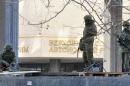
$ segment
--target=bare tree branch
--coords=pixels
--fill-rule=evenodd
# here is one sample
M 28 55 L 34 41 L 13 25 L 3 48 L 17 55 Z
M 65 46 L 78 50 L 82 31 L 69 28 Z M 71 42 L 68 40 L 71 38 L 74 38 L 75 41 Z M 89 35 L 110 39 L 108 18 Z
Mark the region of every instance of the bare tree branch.
M 89 11 L 84 5 L 79 2 L 75 1 L 77 0 L 71 0 L 78 4 L 82 6 L 89 14 L 89 15 L 93 16 L 92 15 Z M 98 23 L 94 17 L 93 18 L 100 28 L 103 29 L 104 31 L 109 33 L 108 30 L 104 30 L 104 28 L 105 27 L 103 27 Z M 102 33 L 97 34 L 100 35 Z
M 68 0 L 68 1 L 61 10 L 54 15 L 54 16 L 47 20 L 42 21 L 39 23 L 38 23 L 34 25 L 39 25 L 44 24 L 48 22 L 57 17 L 60 13 L 64 11 L 64 10 L 70 2 L 72 0 Z M 29 24 L 31 24 L 30 22 Z
M 104 24 L 104 23 L 100 17 L 97 12 L 90 4 L 87 0 L 84 1 L 91 7 L 92 11 L 93 10 L 100 21 L 105 27 L 105 29 L 106 27 L 107 29 L 106 24 Z M 104 31 L 104 28 L 100 28 L 103 29 Z M 108 31 L 107 31 L 108 33 L 110 32 Z

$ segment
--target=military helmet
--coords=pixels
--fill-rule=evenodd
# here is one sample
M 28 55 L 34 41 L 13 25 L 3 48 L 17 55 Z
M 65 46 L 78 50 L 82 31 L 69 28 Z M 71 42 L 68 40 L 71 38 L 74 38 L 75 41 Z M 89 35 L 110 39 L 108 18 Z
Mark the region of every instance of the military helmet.
M 11 45 L 7 45 L 6 44 L 5 49 L 8 50 L 12 49 L 12 46 Z
M 88 20 L 95 21 L 93 20 L 91 15 L 86 15 L 85 17 L 84 15 L 84 20 Z
M 123 24 L 123 26 L 129 26 L 130 24 L 128 21 L 124 21 Z

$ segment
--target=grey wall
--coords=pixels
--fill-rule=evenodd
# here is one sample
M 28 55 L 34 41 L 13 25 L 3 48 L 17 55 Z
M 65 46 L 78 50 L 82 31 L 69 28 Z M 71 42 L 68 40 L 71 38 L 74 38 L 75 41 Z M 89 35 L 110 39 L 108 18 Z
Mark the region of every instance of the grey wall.
M 70 76 L 66 77 L 60 76 L 55 76 L 47 77 L 49 76 L 45 76 L 41 77 L 25 77 L 27 78 L 21 77 L 0 77 L 0 86 L 130 86 L 130 76 L 122 77 L 89 77 Z

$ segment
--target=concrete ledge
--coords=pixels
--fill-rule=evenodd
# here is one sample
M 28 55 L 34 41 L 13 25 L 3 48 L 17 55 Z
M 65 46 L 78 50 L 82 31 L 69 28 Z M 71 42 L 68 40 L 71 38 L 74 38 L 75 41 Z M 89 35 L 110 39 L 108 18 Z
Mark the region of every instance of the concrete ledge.
M 0 86 L 130 86 L 130 76 L 116 77 L 89 77 L 79 76 L 81 77 L 77 76 L 41 76 L 37 77 L 0 77 Z

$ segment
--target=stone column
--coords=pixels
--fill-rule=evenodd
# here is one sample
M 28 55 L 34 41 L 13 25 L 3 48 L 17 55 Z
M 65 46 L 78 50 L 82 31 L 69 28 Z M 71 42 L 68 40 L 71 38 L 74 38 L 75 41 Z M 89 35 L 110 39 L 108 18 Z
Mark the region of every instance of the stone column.
M 49 72 L 60 72 L 60 59 L 50 59 L 50 68 Z
M 0 3 L 0 49 L 1 53 L 4 47 L 5 41 L 5 2 L 4 1 L 6 0 L 1 0 Z
M 107 17 L 108 17 L 110 18 L 106 19 L 106 23 L 111 22 L 111 25 L 107 27 L 110 27 L 111 29 L 110 28 L 109 33 L 105 33 L 105 53 L 104 58 L 106 62 L 104 62 L 104 69 L 105 67 L 107 71 L 110 72 L 121 72 L 122 68 L 121 64 L 122 65 L 121 53 L 120 48 L 120 47 L 118 43 L 116 34 L 119 34 L 120 33 L 122 28 L 121 24 L 122 20 L 122 0 L 110 0 L 112 2 L 108 2 L 109 0 L 105 0 L 106 8 L 107 8 L 106 11 L 107 9 L 106 13 Z
M 4 47 L 5 44 L 11 44 L 12 48 L 13 46 L 13 51 L 15 52 L 16 56 L 16 61 L 18 64 L 18 23 L 19 25 L 18 20 L 18 12 L 19 6 L 18 8 L 19 0 L 1 0 L 0 3 L 0 50 L 2 51 Z

